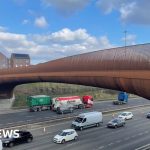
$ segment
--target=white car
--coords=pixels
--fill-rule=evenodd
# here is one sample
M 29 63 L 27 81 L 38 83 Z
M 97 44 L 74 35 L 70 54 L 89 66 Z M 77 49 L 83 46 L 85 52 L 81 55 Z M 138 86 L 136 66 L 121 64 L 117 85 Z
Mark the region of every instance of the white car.
M 53 141 L 56 143 L 62 143 L 62 144 L 68 141 L 75 140 L 77 140 L 78 136 L 77 132 L 73 129 L 66 129 L 64 130 L 63 130 L 53 138 Z
M 123 112 L 117 117 L 125 120 L 132 119 L 133 117 L 133 116 L 132 112 Z

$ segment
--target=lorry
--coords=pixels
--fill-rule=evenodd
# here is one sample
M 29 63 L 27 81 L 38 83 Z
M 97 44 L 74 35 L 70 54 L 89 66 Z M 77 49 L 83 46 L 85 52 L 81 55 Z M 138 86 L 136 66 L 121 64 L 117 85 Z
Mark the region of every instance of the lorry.
M 68 110 L 76 109 L 91 108 L 93 105 L 93 97 L 89 95 L 86 95 L 82 97 L 82 100 L 79 96 L 75 96 L 61 97 L 57 97 L 52 99 L 52 109 L 55 111 L 60 110 L 58 111 L 63 110 L 64 110 L 65 107 Z
M 83 105 L 82 101 L 79 96 L 70 96 L 66 97 L 57 97 L 52 99 L 52 110 L 56 111 L 60 109 L 62 107 L 64 107 L 69 108 L 69 107 L 74 109 L 79 108 L 80 109 L 84 108 L 84 103 Z
M 93 112 L 83 113 L 78 115 L 74 121 L 73 121 L 71 126 L 75 129 L 80 130 L 82 130 L 86 128 L 97 126 L 97 127 L 100 126 L 101 123 L 103 123 L 103 119 L 102 112 L 99 112 L 95 111 Z
M 119 105 L 126 104 L 128 101 L 128 94 L 125 92 L 119 92 L 118 96 L 118 100 L 114 101 L 113 102 L 114 105 Z
M 52 100 L 50 96 L 44 95 L 36 95 L 34 96 L 28 96 L 27 98 L 27 102 L 29 109 L 30 112 L 40 111 L 45 110 L 50 110 L 52 105 Z

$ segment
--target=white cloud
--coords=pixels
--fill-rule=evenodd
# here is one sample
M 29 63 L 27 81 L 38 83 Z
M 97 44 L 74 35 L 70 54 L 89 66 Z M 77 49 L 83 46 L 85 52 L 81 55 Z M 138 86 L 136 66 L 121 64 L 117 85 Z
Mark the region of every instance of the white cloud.
M 136 39 L 136 35 L 132 34 L 130 34 L 126 36 L 126 44 L 129 45 L 135 45 L 136 43 L 135 44 Z M 125 38 L 124 36 L 121 40 L 125 42 Z
M 36 26 L 40 28 L 45 28 L 49 25 L 48 24 L 44 16 L 43 16 L 36 18 L 34 23 L 35 25 Z
M 104 13 L 108 14 L 112 12 L 112 11 L 116 11 L 120 13 L 120 18 L 123 22 L 137 24 L 150 25 L 150 7 L 150 1 L 146 0 L 97 0 L 97 5 Z
M 30 21 L 28 19 L 24 19 L 22 22 L 23 25 L 25 25 L 29 23 Z
M 0 26 L 0 32 L 8 30 L 7 29 L 7 28 L 3 26 Z
M 73 14 L 83 9 L 91 0 L 42 0 L 42 1 L 45 5 L 49 7 L 54 6 L 52 7 L 56 8 L 57 11 L 60 12 L 61 15 L 68 16 Z
M 85 29 L 80 29 L 73 31 L 69 30 L 71 29 L 65 28 L 57 32 L 52 33 L 50 38 L 53 40 L 58 41 L 56 40 L 62 41 L 66 41 L 64 42 L 69 41 L 84 40 L 88 38 L 89 36 L 86 31 Z
M 6 32 L 0 32 L 0 44 L 1 48 L 5 49 L 9 53 L 15 52 L 18 53 L 28 53 L 31 55 L 32 61 L 33 63 L 37 63 L 63 57 L 81 53 L 88 52 L 96 50 L 108 48 L 112 47 L 107 37 L 106 36 L 102 36 L 98 38 L 94 37 L 96 36 L 92 36 L 84 29 L 78 29 L 73 31 L 67 28 L 62 29 L 62 30 L 49 34 L 42 35 L 32 34 L 27 35 L 23 34 L 18 34 Z

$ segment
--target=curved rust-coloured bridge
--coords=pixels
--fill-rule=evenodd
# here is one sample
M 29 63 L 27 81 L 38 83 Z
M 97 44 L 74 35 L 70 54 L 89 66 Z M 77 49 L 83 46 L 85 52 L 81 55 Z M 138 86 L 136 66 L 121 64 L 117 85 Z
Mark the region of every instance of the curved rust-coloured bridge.
M 28 83 L 41 82 L 48 82 L 67 83 L 85 85 L 124 91 L 138 95 L 148 99 L 150 99 L 150 44 L 143 44 L 139 45 L 115 48 L 87 53 L 64 58 L 51 61 L 41 64 L 31 66 L 22 68 L 18 68 L 6 70 L 0 70 L 0 98 L 8 98 L 12 97 L 14 87 L 20 84 Z

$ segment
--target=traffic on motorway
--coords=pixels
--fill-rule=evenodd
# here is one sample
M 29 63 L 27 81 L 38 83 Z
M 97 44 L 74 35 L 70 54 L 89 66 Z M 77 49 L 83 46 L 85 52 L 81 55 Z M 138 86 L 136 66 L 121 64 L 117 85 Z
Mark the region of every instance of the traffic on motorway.
M 104 112 L 112 110 L 120 109 L 124 108 L 133 107 L 144 105 L 149 105 L 149 101 L 145 99 L 141 98 L 137 98 L 133 99 L 129 99 L 129 102 L 123 105 L 115 105 L 111 102 L 113 101 L 101 101 L 103 102 L 97 101 L 93 101 L 93 104 L 91 108 L 77 109 L 73 109 L 73 112 L 71 113 L 61 115 L 57 115 L 56 112 L 57 111 L 49 111 L 33 112 L 29 112 L 28 109 L 18 110 L 11 110 L 10 114 L 9 112 L 3 113 L 3 111 L 1 111 L 0 118 L 1 122 L 0 123 L 0 128 L 4 128 L 14 126 L 29 124 L 51 120 L 59 118 L 62 118 L 67 116 L 71 116 L 78 115 L 79 113 L 91 111 L 93 110 L 98 111 Z
M 52 139 L 53 142 L 63 144 L 70 141 L 77 141 L 81 140 L 80 137 L 81 136 L 79 130 L 83 132 L 82 130 L 89 128 L 102 126 L 101 127 L 113 128 L 115 129 L 117 128 L 124 127 L 128 124 L 127 120 L 133 119 L 134 117 L 133 113 L 129 111 L 123 111 L 118 114 L 118 116 L 115 116 L 113 112 L 111 118 L 104 123 L 105 118 L 102 116 L 104 116 L 102 112 L 96 110 L 93 106 L 93 97 L 88 95 L 84 96 L 81 100 L 79 96 L 64 97 L 60 97 L 53 99 L 52 100 L 49 96 L 43 95 L 39 95 L 37 96 L 32 96 L 28 98 L 29 108 L 30 111 L 41 111 L 36 114 L 40 114 L 42 110 L 49 110 L 49 109 L 53 111 L 63 115 L 63 116 L 59 118 L 62 118 L 66 116 L 62 114 L 70 113 L 75 114 L 72 112 L 76 109 L 79 109 L 77 115 L 70 125 L 69 124 L 70 128 L 63 128 L 58 130 Z M 7 147 L 18 147 L 18 145 L 27 143 L 31 143 L 34 138 L 34 135 L 29 131 L 23 130 L 18 131 L 19 136 L 17 137 L 13 137 L 13 135 L 3 138 L 1 138 L 1 147 L 4 147 L 4 149 Z M 118 95 L 118 100 L 119 102 L 114 101 L 111 104 L 112 107 L 121 107 L 117 105 L 128 104 L 128 98 L 125 93 L 120 93 L 120 95 Z M 146 114 L 146 118 L 150 118 L 150 112 Z M 108 101 L 106 105 L 110 105 Z M 107 102 L 101 102 L 104 104 Z M 52 105 L 47 105 L 47 104 L 51 104 Z M 98 102 L 97 105 L 99 104 Z M 37 149 L 39 148 L 34 148 Z
M 135 117 L 132 112 L 127 111 L 123 112 L 121 112 L 116 116 L 115 117 L 113 113 L 110 121 L 108 121 L 105 125 L 103 122 L 103 116 L 101 112 L 94 111 L 92 112 L 82 113 L 77 116 L 72 122 L 70 125 L 71 128 L 62 129 L 62 130 L 55 135 L 54 136 L 51 140 L 52 141 L 55 143 L 65 144 L 66 142 L 73 141 L 75 142 L 76 141 L 82 140 L 80 137 L 82 133 L 80 134 L 78 133 L 83 132 L 83 134 L 85 133 L 81 130 L 84 130 L 88 128 L 97 127 L 101 126 L 102 127 L 109 128 L 113 128 L 115 129 L 119 127 L 125 127 L 125 126 L 128 122 L 126 121 L 132 119 Z M 1 140 L 3 144 L 4 150 L 6 146 L 7 147 L 11 148 L 18 145 L 32 142 L 33 138 L 33 135 L 28 131 L 19 131 L 19 137 L 17 138 L 10 137 L 2 139 Z M 148 117 L 150 113 L 150 112 L 149 112 L 145 115 L 146 117 L 144 118 L 150 118 Z M 102 129 L 100 128 L 96 128 L 97 132 L 98 132 Z M 128 128 L 130 128 L 129 125 Z M 120 129 L 119 131 L 121 131 Z M 103 134 L 105 134 L 104 132 Z M 81 131 L 78 131 L 79 130 Z M 36 150 L 36 147 L 35 148 Z

